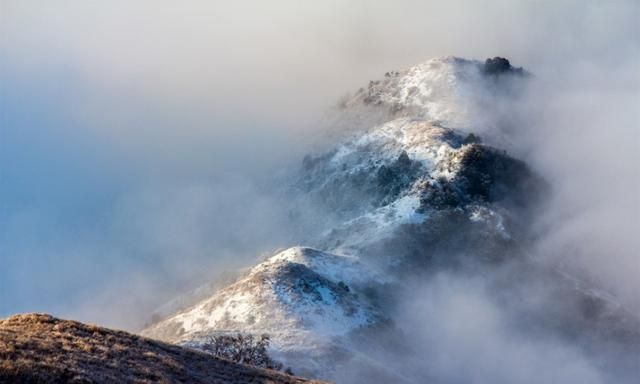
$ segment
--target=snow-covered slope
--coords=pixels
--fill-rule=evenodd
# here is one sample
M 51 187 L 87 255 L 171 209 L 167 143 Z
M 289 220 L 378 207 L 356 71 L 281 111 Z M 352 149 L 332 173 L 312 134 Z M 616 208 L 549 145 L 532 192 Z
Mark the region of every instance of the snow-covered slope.
M 242 278 L 191 308 L 170 318 L 160 326 L 153 326 L 144 332 L 154 335 L 156 329 L 162 329 L 168 324 L 173 324 L 175 329 L 163 337 L 173 341 L 192 340 L 199 334 L 210 329 L 223 330 L 238 330 L 277 333 L 284 329 L 288 332 L 292 330 L 311 331 L 323 336 L 335 336 L 344 334 L 353 329 L 376 321 L 381 317 L 377 310 L 357 295 L 350 285 L 359 280 L 369 281 L 375 277 L 353 257 L 334 255 L 303 247 L 293 247 L 279 253 L 254 267 Z
M 494 265 L 507 259 L 525 258 L 521 246 L 529 241 L 527 229 L 528 218 L 547 194 L 547 184 L 523 163 L 502 151 L 483 144 L 472 132 L 497 123 L 495 118 L 527 76 L 522 69 L 512 67 L 505 59 L 494 59 L 483 62 L 448 57 L 430 60 L 402 72 L 392 72 L 362 88 L 341 107 L 346 121 L 360 121 L 345 131 L 339 142 L 325 152 L 305 156 L 298 174 L 285 191 L 292 219 L 322 221 L 321 225 L 314 223 L 315 232 L 303 234 L 299 241 L 314 247 L 293 247 L 277 253 L 244 273 L 233 283 L 204 298 L 191 307 L 180 310 L 144 330 L 143 335 L 198 347 L 211 335 L 220 332 L 269 333 L 273 339 L 272 353 L 297 373 L 332 380 L 336 368 L 353 358 L 382 373 L 386 369 L 352 341 L 372 329 L 393 328 L 393 317 L 387 298 L 410 277 L 421 271 L 465 266 Z M 584 298 L 581 292 L 569 296 L 576 303 Z M 374 120 L 352 118 L 367 114 L 376 115 Z M 372 121 L 371 125 L 361 126 L 362 121 Z M 398 372 L 384 372 L 395 378 Z
M 432 59 L 401 72 L 388 72 L 383 79 L 370 82 L 367 88 L 361 88 L 354 98 L 349 103 L 349 107 L 359 103 L 388 106 L 393 113 L 405 112 L 415 117 L 435 121 L 448 126 L 465 126 L 470 124 L 471 115 L 477 106 L 476 94 L 474 91 L 482 81 L 480 69 L 476 62 L 453 57 Z
M 510 99 L 516 94 L 519 87 L 526 83 L 527 73 L 521 68 L 515 68 L 501 58 L 490 59 L 485 62 L 464 59 L 451 56 L 431 59 L 405 70 L 387 72 L 382 79 L 369 81 L 368 86 L 360 88 L 355 95 L 344 103 L 344 108 L 352 112 L 371 114 L 372 109 L 388 112 L 382 118 L 387 119 L 404 116 L 434 122 L 438 125 L 476 130 L 480 127 L 495 124 L 498 110 L 508 106 Z
M 362 284 L 377 280 L 381 277 L 360 263 L 356 257 L 335 255 L 303 247 L 293 247 L 278 253 L 254 267 L 242 278 L 192 307 L 146 329 L 142 334 L 174 342 L 197 346 L 207 341 L 207 336 L 217 332 L 249 332 L 259 334 L 267 333 L 273 338 L 276 355 L 291 364 L 299 355 L 305 356 L 295 366 L 299 373 L 312 373 L 335 362 L 325 361 L 341 348 L 340 338 L 355 329 L 375 324 L 384 319 L 384 315 L 357 290 Z

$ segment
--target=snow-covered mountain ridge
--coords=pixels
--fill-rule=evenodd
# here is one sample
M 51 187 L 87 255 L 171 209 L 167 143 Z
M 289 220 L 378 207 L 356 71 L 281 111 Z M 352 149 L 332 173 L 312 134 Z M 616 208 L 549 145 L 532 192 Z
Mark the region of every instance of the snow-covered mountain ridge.
M 493 117 L 498 116 L 528 77 L 524 69 L 512 67 L 505 59 L 496 58 L 482 62 L 449 57 L 433 59 L 401 72 L 392 72 L 360 89 L 340 107 L 343 120 L 354 124 L 330 150 L 304 157 L 300 170 L 285 191 L 292 220 L 299 220 L 304 232 L 298 241 L 309 246 L 297 246 L 278 252 L 247 271 L 233 283 L 143 330 L 146 336 L 198 347 L 213 333 L 234 331 L 271 334 L 274 354 L 298 374 L 333 380 L 341 365 L 356 364 L 399 381 L 399 375 L 371 357 L 354 340 L 382 329 L 394 332 L 390 301 L 410 277 L 439 270 L 458 270 L 490 268 L 511 260 L 526 259 L 525 246 L 532 238 L 527 224 L 550 190 L 546 182 L 521 161 L 496 148 L 484 144 L 475 132 L 498 123 Z M 576 291 L 574 282 L 562 283 L 559 292 Z M 585 294 L 570 294 L 567 299 L 578 306 Z M 596 300 L 606 313 L 609 307 L 594 296 L 587 300 Z
M 362 104 L 390 111 L 387 121 L 365 130 L 358 130 L 329 152 L 305 157 L 299 178 L 291 183 L 292 207 L 303 211 L 309 204 L 329 210 L 336 220 L 324 230 L 305 239 L 325 251 L 297 246 L 278 253 L 250 270 L 236 282 L 191 307 L 147 328 L 143 334 L 171 341 L 196 345 L 204 341 L 209 332 L 238 330 L 272 334 L 276 352 L 285 355 L 327 353 L 343 343 L 336 340 L 359 328 L 371 326 L 388 321 L 384 311 L 364 293 L 373 285 L 392 284 L 397 278 L 378 263 L 371 263 L 368 251 L 396 232 L 402 225 L 424 223 L 440 205 L 467 205 L 461 198 L 474 199 L 459 190 L 457 196 L 445 197 L 447 186 L 453 185 L 470 153 L 492 151 L 477 143 L 478 138 L 447 126 L 467 122 L 476 100 L 469 96 L 472 89 L 485 86 L 480 63 L 454 58 L 433 59 L 404 72 L 386 76 L 382 82 L 371 82 L 367 92 L 362 90 L 349 101 L 347 111 L 354 111 Z M 502 238 L 511 238 L 501 214 L 478 200 L 479 204 L 465 210 L 464 214 L 473 222 Z M 495 155 L 510 161 L 516 161 L 496 151 Z M 293 366 L 305 374 L 306 367 Z M 401 260 L 389 260 L 388 265 L 396 264 Z

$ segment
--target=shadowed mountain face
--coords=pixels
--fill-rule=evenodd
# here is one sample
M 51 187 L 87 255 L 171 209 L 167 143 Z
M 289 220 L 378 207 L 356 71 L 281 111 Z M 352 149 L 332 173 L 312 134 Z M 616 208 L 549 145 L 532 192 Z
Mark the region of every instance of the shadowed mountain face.
M 29 314 L 14 316 L 0 321 L 0 383 L 125 383 L 232 383 L 275 384 L 314 383 L 307 380 L 216 358 L 204 353 L 122 332 L 66 320 L 62 320 L 43 314 Z
M 533 331 L 579 348 L 605 345 L 623 354 L 638 350 L 640 323 L 612 297 L 565 271 L 537 264 L 529 254 L 537 238 L 531 222 L 543 211 L 552 187 L 524 162 L 483 141 L 473 130 L 501 124 L 488 113 L 499 106 L 504 109 L 530 78 L 522 68 L 514 68 L 506 59 L 496 58 L 481 62 L 450 57 L 430 60 L 404 71 L 389 73 L 357 91 L 354 96 L 340 105 L 338 124 L 346 127 L 340 139 L 327 151 L 306 156 L 294 178 L 287 181 L 282 197 L 290 202 L 289 215 L 300 231 L 298 246 L 282 250 L 248 270 L 238 280 L 204 299 L 200 297 L 145 329 L 143 335 L 200 348 L 209 335 L 228 332 L 269 333 L 272 337 L 273 356 L 303 375 L 352 383 L 425 382 L 420 363 L 403 365 L 418 356 L 416 349 L 430 348 L 415 345 L 414 337 L 440 324 L 420 324 L 425 329 L 405 328 L 406 315 L 397 307 L 422 298 L 413 289 L 446 274 L 465 281 L 482 280 L 483 288 L 500 309 L 502 316 L 520 330 Z M 369 377 L 352 372 L 376 372 Z M 460 319 L 442 319 L 444 323 Z

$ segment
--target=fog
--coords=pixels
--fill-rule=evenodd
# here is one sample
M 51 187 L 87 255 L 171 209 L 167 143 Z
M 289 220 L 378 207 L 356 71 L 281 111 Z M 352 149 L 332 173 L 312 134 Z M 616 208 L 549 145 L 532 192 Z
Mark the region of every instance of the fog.
M 387 347 L 381 351 L 373 348 L 372 356 L 398 375 L 396 382 L 468 383 L 537 383 L 541 382 L 588 383 L 625 382 L 623 377 L 632 378 L 627 372 L 604 370 L 575 345 L 548 334 L 525 332 L 521 323 L 515 322 L 514 314 L 503 307 L 492 290 L 490 281 L 482 277 L 459 276 L 441 272 L 426 282 L 412 284 L 411 290 L 416 295 L 407 296 L 398 308 L 396 323 L 411 341 L 400 350 L 392 350 L 393 343 L 386 343 Z M 373 375 L 365 381 L 361 378 L 367 375 L 367 369 L 354 364 L 339 372 L 337 382 L 370 382 L 378 383 L 390 382 L 389 378 L 380 378 Z
M 324 113 L 342 96 L 390 70 L 402 69 L 434 56 L 449 55 L 480 59 L 501 55 L 534 74 L 528 94 L 506 110 L 486 111 L 495 115 L 496 125 L 477 127 L 485 137 L 497 136 L 511 153 L 527 161 L 552 184 L 553 196 L 549 207 L 533 225 L 540 237 L 533 254 L 544 262 L 583 273 L 619 296 L 633 311 L 640 311 L 638 294 L 640 191 L 637 156 L 640 91 L 640 5 L 635 1 L 491 2 L 453 1 L 320 2 L 302 1 L 206 1 L 178 2 L 162 1 L 59 2 L 5 0 L 0 7 L 0 316 L 33 310 L 134 330 L 148 320 L 149 311 L 176 295 L 224 272 L 252 264 L 257 254 L 294 242 L 285 204 L 269 193 L 330 128 L 323 124 Z M 420 332 L 420 343 L 437 345 L 449 354 L 464 353 L 461 367 L 425 351 L 434 379 L 444 381 L 444 372 L 461 372 L 447 382 L 469 382 L 463 372 L 491 371 L 494 355 L 477 349 L 489 343 L 512 369 L 503 371 L 504 377 L 483 376 L 475 382 L 533 382 L 530 376 L 561 360 L 566 370 L 536 382 L 602 382 L 604 376 L 571 346 L 529 339 L 510 331 L 506 318 L 483 291 L 481 282 L 444 277 L 420 289 L 424 294 L 406 309 L 406 327 L 439 324 L 432 332 Z M 479 322 L 473 330 L 444 320 L 471 316 Z

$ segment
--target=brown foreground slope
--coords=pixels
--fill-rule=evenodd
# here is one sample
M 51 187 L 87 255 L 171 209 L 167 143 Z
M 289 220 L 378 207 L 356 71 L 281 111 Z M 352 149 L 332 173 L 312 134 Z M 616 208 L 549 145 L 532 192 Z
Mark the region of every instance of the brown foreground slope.
M 207 354 L 127 333 L 78 322 L 58 319 L 45 314 L 23 314 L 0 320 L 0 383 L 158 383 L 236 383 L 275 384 L 314 383 L 308 380 L 215 358 Z

